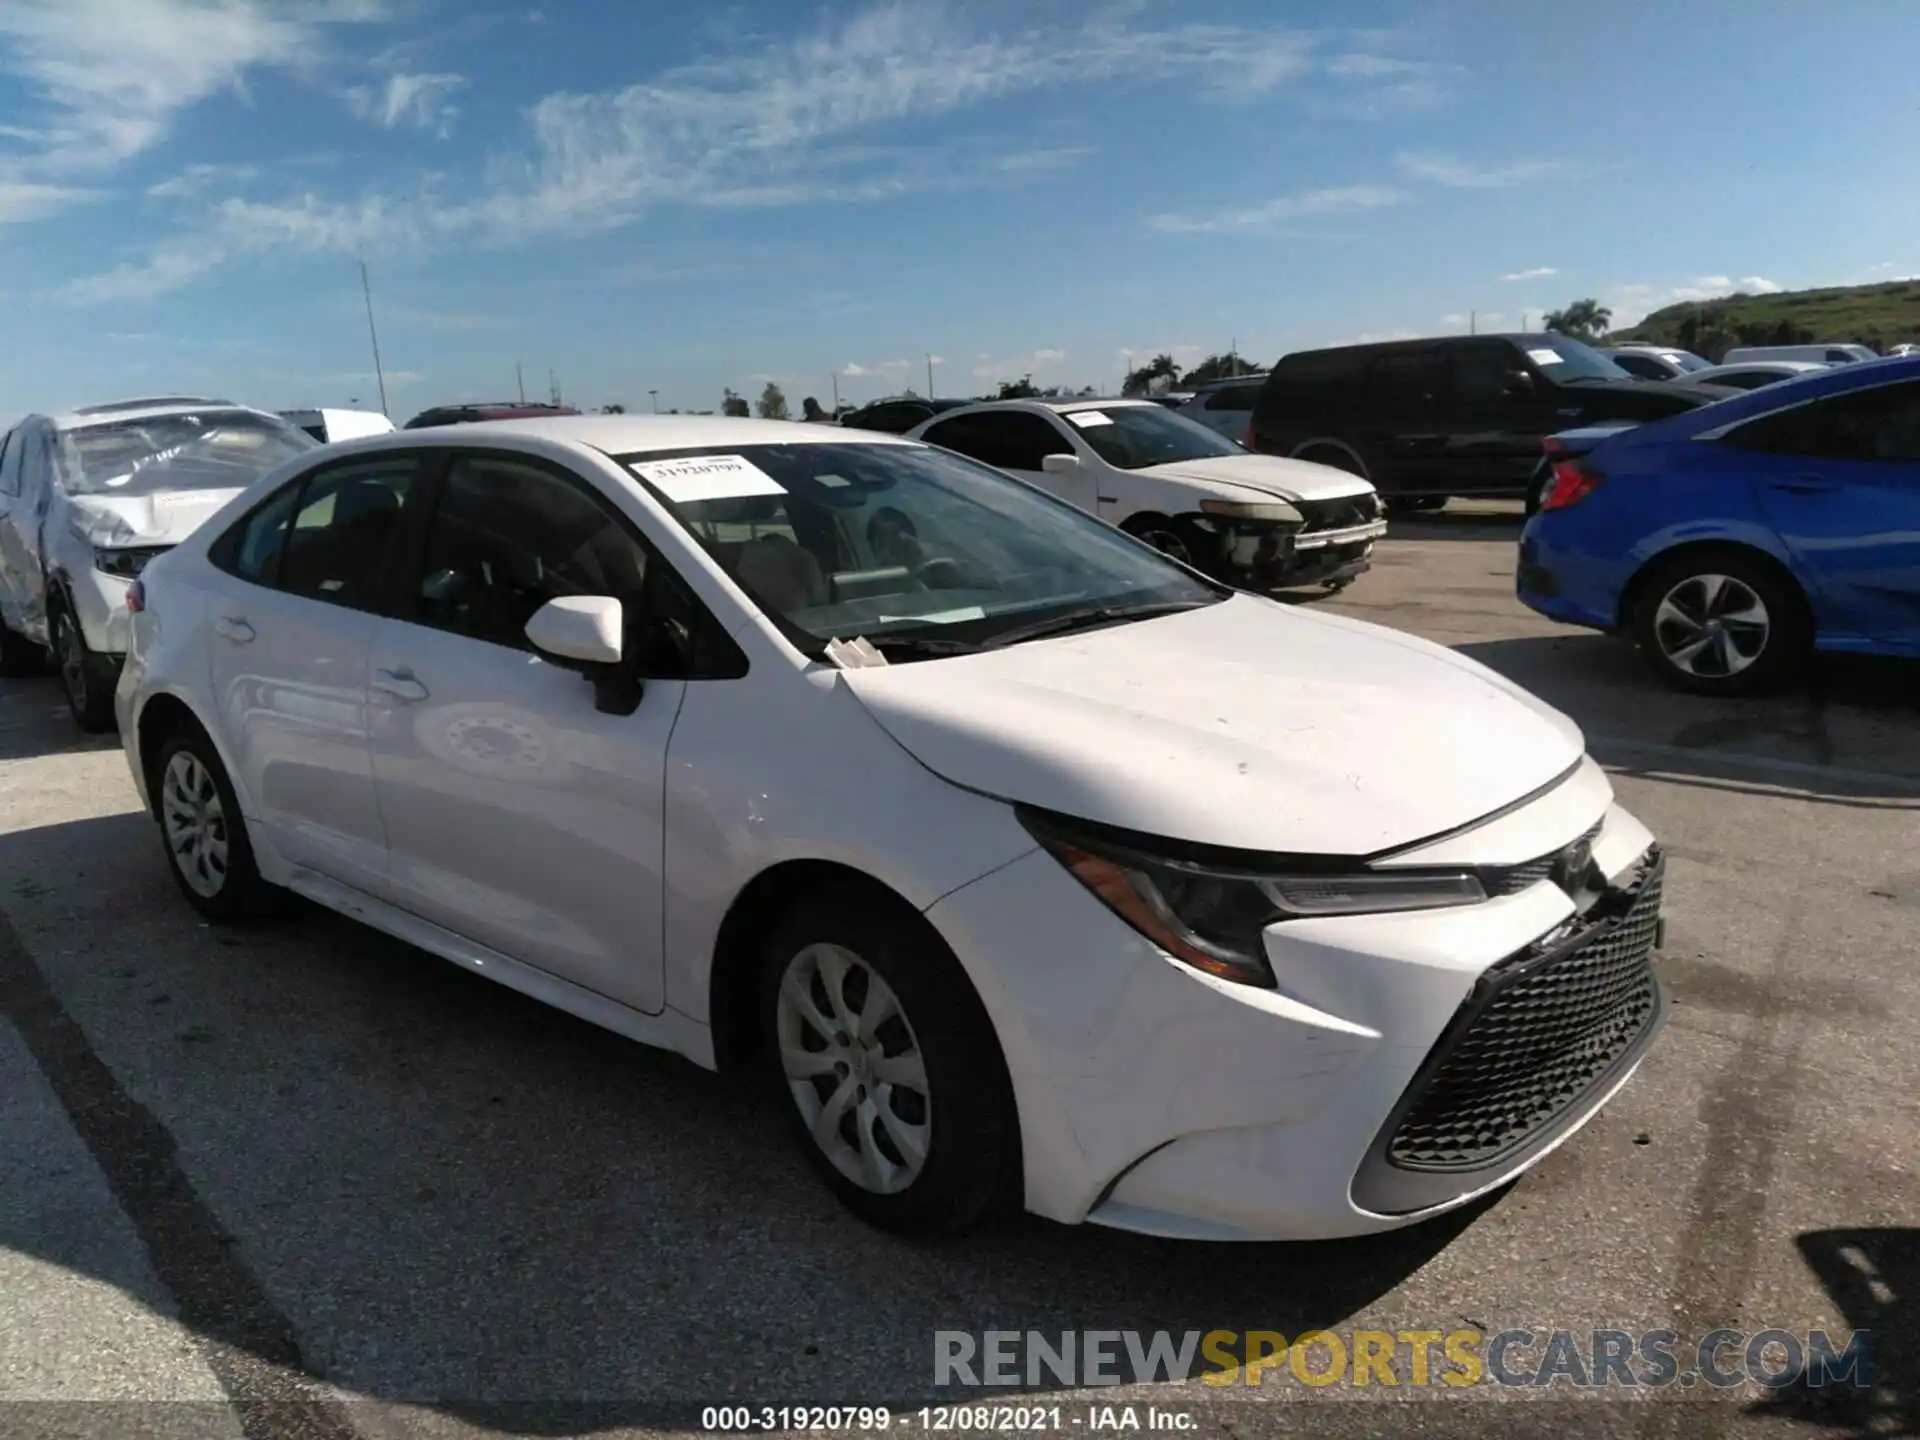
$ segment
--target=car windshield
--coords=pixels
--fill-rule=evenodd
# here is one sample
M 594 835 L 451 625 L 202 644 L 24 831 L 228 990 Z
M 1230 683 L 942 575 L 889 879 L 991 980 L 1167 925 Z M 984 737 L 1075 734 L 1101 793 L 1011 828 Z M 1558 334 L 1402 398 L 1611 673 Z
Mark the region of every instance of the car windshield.
M 1117 405 L 1109 407 L 1061 411 L 1061 418 L 1078 429 L 1082 437 L 1103 461 L 1122 470 L 1138 470 L 1162 464 L 1246 454 L 1244 448 L 1205 426 L 1159 405 Z
M 1712 368 L 1710 362 L 1701 357 L 1688 353 L 1677 353 L 1668 357 L 1684 371 L 1691 372 Z
M 1604 354 L 1579 341 L 1556 335 L 1541 337 L 1528 337 L 1523 343 L 1527 356 L 1549 380 L 1562 384 L 1585 380 L 1628 380 L 1635 378 Z
M 896 659 L 1005 643 L 1015 631 L 1117 621 L 1138 613 L 1213 604 L 1230 593 L 1164 560 L 1156 552 L 1045 493 L 962 456 L 920 445 L 838 442 L 717 447 L 619 457 L 799 648 L 817 656 L 828 641 L 863 637 Z
M 173 491 L 241 488 L 286 461 L 317 446 L 302 430 L 278 418 L 248 411 L 229 409 L 164 415 L 76 427 L 60 433 L 59 484 L 69 494 L 145 495 Z

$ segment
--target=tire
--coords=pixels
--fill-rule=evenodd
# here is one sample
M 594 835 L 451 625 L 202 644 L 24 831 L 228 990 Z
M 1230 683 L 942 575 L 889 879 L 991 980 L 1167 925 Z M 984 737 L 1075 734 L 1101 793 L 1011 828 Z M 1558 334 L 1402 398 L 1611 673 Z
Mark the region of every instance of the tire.
M 260 877 L 239 803 L 213 743 L 195 727 L 177 729 L 162 740 L 151 771 L 158 826 L 170 873 L 188 902 L 209 919 L 223 923 L 242 923 L 267 918 L 278 910 L 285 893 Z
M 0 622 L 0 677 L 13 678 L 35 675 L 44 668 L 45 650 Z
M 1119 527 L 1126 533 L 1150 545 L 1158 551 L 1194 568 L 1206 569 L 1201 556 L 1197 555 L 1178 523 L 1163 515 L 1132 515 Z
M 1443 495 L 1436 496 L 1423 496 L 1414 502 L 1414 508 L 1418 511 L 1424 513 L 1437 513 L 1443 510 L 1451 497 Z
M 1428 503 L 1428 497 L 1410 496 L 1383 497 L 1383 503 L 1386 513 L 1390 516 L 1404 518 L 1432 508 Z
M 91 650 L 70 608 L 64 603 L 50 607 L 49 622 L 50 647 L 59 672 L 63 690 L 76 724 L 84 732 L 95 735 L 115 729 L 114 692 L 119 676 L 119 664 Z
M 1018 1131 L 1010 1087 L 990 1020 L 958 963 L 919 917 L 879 903 L 869 891 L 847 887 L 798 904 L 776 928 L 765 947 L 759 1004 L 767 1085 L 812 1165 L 845 1206 L 879 1229 L 927 1237 L 960 1231 L 1018 1191 Z M 887 1012 L 865 1038 L 859 1032 L 869 1006 L 878 1004 Z M 822 1123 L 830 1112 L 842 1114 L 839 1124 Z
M 1367 479 L 1371 479 L 1365 467 L 1354 455 L 1344 449 L 1328 446 L 1311 446 L 1291 457 L 1305 462 L 1319 464 Z
M 1813 656 L 1813 628 L 1805 595 L 1792 580 L 1766 559 L 1735 549 L 1701 549 L 1683 553 L 1656 567 L 1639 586 L 1631 626 L 1633 637 L 1655 672 L 1673 685 L 1702 695 L 1750 694 L 1781 685 L 1803 673 Z

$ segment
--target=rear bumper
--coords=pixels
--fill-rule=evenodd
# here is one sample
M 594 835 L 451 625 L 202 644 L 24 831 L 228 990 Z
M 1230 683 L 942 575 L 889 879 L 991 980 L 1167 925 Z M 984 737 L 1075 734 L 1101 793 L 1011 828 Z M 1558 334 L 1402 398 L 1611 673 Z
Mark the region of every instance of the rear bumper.
M 1519 546 L 1515 577 L 1515 595 L 1526 607 L 1556 622 L 1604 631 L 1616 629 L 1617 592 L 1613 586 L 1584 583 L 1579 564 L 1569 565 L 1570 558 L 1543 544 L 1534 531 L 1537 522 L 1530 522 Z

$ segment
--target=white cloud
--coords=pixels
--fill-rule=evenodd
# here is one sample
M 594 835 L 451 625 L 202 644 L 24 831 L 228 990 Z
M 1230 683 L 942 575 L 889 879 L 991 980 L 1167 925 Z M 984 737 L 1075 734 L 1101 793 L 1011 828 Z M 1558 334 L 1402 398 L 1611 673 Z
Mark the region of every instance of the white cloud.
M 620 91 L 551 94 L 531 109 L 532 154 L 495 163 L 490 193 L 448 220 L 513 237 L 613 226 L 661 203 L 781 204 L 876 197 L 952 181 L 938 170 L 890 169 L 852 179 L 827 175 L 832 144 L 856 133 L 907 120 L 932 118 L 1014 95 L 1085 85 L 1182 84 L 1206 99 L 1230 102 L 1269 94 L 1303 74 L 1318 39 L 1270 27 L 1183 23 L 1133 29 L 1124 19 L 1089 28 L 1038 27 L 1005 39 L 979 29 L 963 8 L 885 0 L 849 21 L 820 28 L 801 39 L 678 68 Z M 1079 147 L 1057 147 L 981 162 L 1004 175 L 1071 163 Z
M 895 359 L 864 364 L 857 362 L 848 362 L 838 373 L 844 378 L 886 378 L 906 374 L 912 363 L 904 359 Z
M 255 166 L 197 163 L 192 164 L 165 180 L 149 186 L 146 193 L 149 197 L 168 200 L 197 199 L 219 185 L 250 181 L 260 174 Z
M 46 218 L 96 196 L 97 192 L 84 189 L 0 178 L 0 224 L 22 223 Z
M 238 90 L 252 69 L 311 64 L 327 26 L 380 18 L 381 0 L 167 0 L 10 0 L 0 7 L 0 68 L 23 81 L 34 98 L 28 112 L 40 117 L 27 135 L 33 153 L 18 162 L 53 170 L 104 171 L 148 150 L 165 135 L 175 114 L 222 90 Z
M 348 107 L 355 115 L 390 130 L 403 125 L 436 134 L 441 139 L 447 138 L 460 111 L 450 98 L 468 84 L 464 76 L 445 73 L 395 73 L 387 76 L 384 86 L 357 86 L 345 92 Z
M 1257 206 L 1211 215 L 1158 214 L 1148 218 L 1149 227 L 1169 233 L 1205 233 L 1263 228 L 1298 219 L 1371 210 L 1397 205 L 1406 198 L 1402 192 L 1378 185 L 1358 184 L 1312 191 L 1298 196 L 1276 198 Z
M 1672 304 L 1705 302 L 1738 293 L 1759 295 L 1779 293 L 1787 287 L 1765 277 L 1754 275 L 1737 278 L 1724 274 L 1710 274 L 1673 284 L 1623 283 L 1611 287 L 1602 298 L 1614 312 L 1613 326 L 1617 329 L 1636 324 L 1648 314 Z
M 1543 266 L 1503 274 L 1498 278 L 1503 282 L 1510 283 L 1531 281 L 1556 276 L 1559 272 L 1555 267 Z
M 144 261 L 124 263 L 103 273 L 72 282 L 56 292 L 56 298 L 76 305 L 154 298 L 237 259 L 269 250 L 358 255 L 375 245 L 406 236 L 411 225 L 386 198 L 375 197 L 344 206 L 305 196 L 295 200 L 267 204 L 228 197 L 214 209 L 210 224 L 202 231 L 174 236 L 152 250 Z
M 1352 94 L 1409 74 L 1389 56 L 1357 54 L 1326 33 L 1153 18 L 1162 11 L 1106 11 L 1092 24 L 1035 23 L 1014 31 L 989 30 L 972 7 L 935 0 L 879 0 L 849 17 L 836 14 L 794 37 L 744 39 L 731 50 L 610 91 L 552 93 L 530 106 L 524 147 L 490 156 L 481 174 L 462 177 L 432 204 L 414 204 L 418 184 L 385 199 L 302 196 L 258 212 L 232 212 L 211 197 L 197 223 L 154 244 L 143 260 L 68 287 L 69 296 L 156 293 L 258 247 L 257 238 L 286 224 L 292 245 L 336 249 L 345 235 L 401 240 L 513 243 L 621 227 L 664 205 L 754 207 L 878 200 L 916 190 L 1014 183 L 1076 161 L 1084 147 L 987 145 L 978 133 L 949 152 L 856 142 L 971 109 L 998 117 L 995 102 L 1098 86 L 1118 94 L 1161 85 L 1185 102 L 1237 103 L 1308 85 Z M 152 145 L 175 110 L 240 82 L 249 69 L 312 60 L 326 24 L 377 17 L 390 0 L 0 0 L 0 41 L 13 39 L 32 80 L 55 99 L 68 151 L 84 149 L 106 164 Z M 350 101 L 380 125 L 443 128 L 459 77 L 433 73 L 393 51 L 373 65 L 394 72 Z M 1381 204 L 1378 187 L 1354 187 L 1282 201 L 1272 218 Z
M 1449 156 L 1403 153 L 1396 158 L 1402 170 L 1415 178 L 1451 188 L 1485 189 L 1511 187 L 1563 174 L 1568 168 L 1565 162 L 1554 160 L 1530 160 L 1499 166 L 1477 166 Z

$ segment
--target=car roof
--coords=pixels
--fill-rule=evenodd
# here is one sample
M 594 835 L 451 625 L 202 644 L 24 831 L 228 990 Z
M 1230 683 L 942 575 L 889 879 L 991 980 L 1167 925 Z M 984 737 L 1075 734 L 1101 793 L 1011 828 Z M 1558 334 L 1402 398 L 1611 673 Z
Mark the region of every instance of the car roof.
M 366 449 L 446 447 L 485 448 L 506 440 L 533 438 L 617 455 L 721 446 L 808 443 L 914 443 L 880 432 L 850 432 L 838 425 L 714 416 L 582 415 L 539 417 L 397 431 L 349 444 Z
M 1755 417 L 1859 389 L 1920 379 L 1920 356 L 1886 358 L 1826 367 L 1819 373 L 1810 372 L 1781 384 L 1743 391 L 1703 384 L 1701 390 L 1730 390 L 1730 397 L 1678 416 L 1633 427 L 1634 431 L 1648 431 L 1655 437 L 1649 443 L 1661 443 L 1665 437 L 1676 434 L 1706 438 Z
M 1814 360 L 1764 359 L 1730 362 L 1712 366 L 1707 370 L 1692 372 L 1695 379 L 1710 378 L 1713 374 L 1734 371 L 1800 373 L 1831 369 L 1829 365 Z
M 1085 409 L 1109 409 L 1121 407 L 1143 408 L 1165 408 L 1152 400 L 1132 397 L 1114 398 L 1022 398 L 986 400 L 968 404 L 964 411 L 949 412 L 949 416 L 953 414 L 1009 410 L 1062 414 Z
M 271 412 L 225 400 L 180 398 L 170 398 L 78 407 L 46 416 L 58 430 L 63 431 L 178 415 L 202 414 L 214 411 L 234 411 L 267 417 L 284 424 L 289 422 Z

